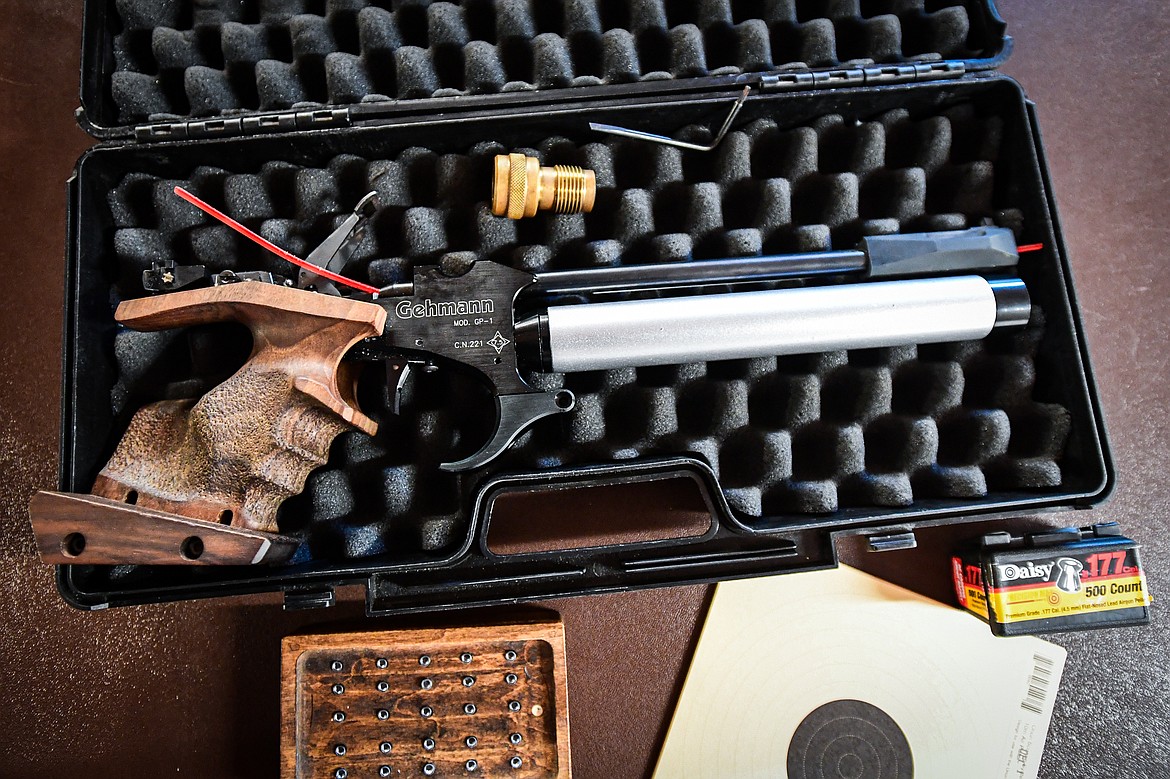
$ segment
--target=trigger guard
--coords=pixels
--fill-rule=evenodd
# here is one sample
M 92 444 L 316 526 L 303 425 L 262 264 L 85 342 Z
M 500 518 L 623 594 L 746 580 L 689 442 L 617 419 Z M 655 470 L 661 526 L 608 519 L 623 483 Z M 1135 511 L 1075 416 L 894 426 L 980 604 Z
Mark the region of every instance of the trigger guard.
M 441 464 L 440 469 L 447 472 L 462 472 L 482 467 L 500 455 L 518 436 L 539 419 L 555 414 L 571 411 L 575 405 L 575 397 L 571 391 L 563 389 L 557 391 L 495 396 L 496 424 L 494 432 L 488 442 L 475 453 L 459 461 Z

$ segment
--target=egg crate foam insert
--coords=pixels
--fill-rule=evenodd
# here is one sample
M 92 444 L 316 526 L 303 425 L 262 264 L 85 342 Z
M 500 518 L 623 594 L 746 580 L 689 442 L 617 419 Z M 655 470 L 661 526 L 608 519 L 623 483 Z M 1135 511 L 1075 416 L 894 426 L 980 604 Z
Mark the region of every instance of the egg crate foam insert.
M 193 167 L 181 180 L 138 171 L 122 173 L 105 197 L 112 229 L 107 230 L 110 302 L 142 295 L 141 274 L 155 259 L 204 264 L 212 271 L 268 270 L 288 275 L 291 267 L 180 200 L 171 190 L 179 184 L 300 257 L 327 235 L 367 191 L 376 190 L 382 202 L 345 274 L 378 286 L 409 279 L 415 266 L 487 259 L 534 271 L 852 247 L 864 235 L 966 228 L 989 219 L 1019 227 L 1021 214 L 994 183 L 1003 136 L 1003 119 L 968 102 L 918 117 L 898 108 L 859 122 L 829 114 L 808 125 L 782 129 L 771 118 L 755 118 L 730 133 L 714 153 L 696 154 L 620 138 L 577 143 L 556 136 L 524 149 L 485 140 L 452 154 L 414 146 L 382 159 L 341 154 L 316 167 L 257 159 L 250 168 Z M 466 536 L 471 493 L 486 474 L 689 453 L 709 462 L 733 511 L 746 524 L 774 527 L 851 508 L 893 509 L 941 500 L 957 505 L 1059 489 L 1070 421 L 1060 384 L 1050 361 L 1037 360 L 1046 315 L 1035 303 L 1028 327 L 996 331 L 983 341 L 565 374 L 530 374 L 540 389 L 569 388 L 578 396 L 574 412 L 539 421 L 485 471 L 450 475 L 437 466 L 472 452 L 491 434 L 492 401 L 479 382 L 452 369 L 416 375 L 399 417 L 390 412 L 384 372 L 371 365 L 360 384 L 359 404 L 382 425 L 377 437 L 345 433 L 335 441 L 328 464 L 312 473 L 304 491 L 281 507 L 280 530 L 306 540 L 296 560 L 348 559 L 382 554 L 425 555 L 458 546 Z M 114 416 L 107 456 L 135 409 L 161 397 L 196 397 L 227 377 L 247 358 L 251 342 L 241 325 L 209 325 L 150 334 L 120 329 L 112 337 L 110 392 Z M 510 150 L 534 154 L 546 164 L 576 164 L 596 170 L 598 190 L 594 212 L 514 221 L 491 215 L 488 200 L 493 156 Z M 1028 255 L 1022 256 L 1020 274 L 1029 282 Z
M 207 5 L 147 0 L 115 0 L 110 47 L 113 61 L 108 88 L 121 123 L 393 100 L 522 91 L 788 69 L 983 57 L 1001 38 L 974 0 L 631 0 L 467 0 L 461 3 L 395 2 L 388 8 L 359 0 L 261 0 Z

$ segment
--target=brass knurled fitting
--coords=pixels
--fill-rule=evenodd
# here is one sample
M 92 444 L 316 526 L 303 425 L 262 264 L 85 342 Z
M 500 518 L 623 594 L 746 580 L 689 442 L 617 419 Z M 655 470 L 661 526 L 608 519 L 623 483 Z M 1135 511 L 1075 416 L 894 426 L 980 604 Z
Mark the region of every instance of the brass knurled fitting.
M 541 167 L 538 158 L 515 153 L 495 156 L 492 198 L 492 214 L 515 219 L 534 216 L 538 210 L 552 210 L 558 213 L 587 213 L 592 210 L 596 194 L 596 179 L 594 171 L 572 166 Z

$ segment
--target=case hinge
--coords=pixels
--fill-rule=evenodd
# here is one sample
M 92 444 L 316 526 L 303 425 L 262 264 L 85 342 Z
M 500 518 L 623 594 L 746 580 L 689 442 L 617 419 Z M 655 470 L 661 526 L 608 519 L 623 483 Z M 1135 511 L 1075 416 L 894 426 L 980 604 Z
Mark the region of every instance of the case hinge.
M 318 587 L 294 587 L 284 591 L 284 607 L 285 611 L 318 608 L 327 608 L 333 606 L 336 601 L 335 591 L 333 587 L 326 585 Z
M 793 91 L 845 86 L 878 85 L 955 78 L 961 77 L 965 72 L 965 63 L 955 61 L 931 63 L 917 63 L 822 70 L 797 71 L 764 74 L 759 78 L 761 91 Z
M 872 535 L 867 538 L 869 551 L 877 552 L 912 549 L 917 547 L 916 537 L 913 531 L 899 531 L 876 535 Z
M 226 137 L 264 133 L 290 132 L 295 130 L 320 129 L 345 126 L 350 123 L 349 108 L 330 108 L 226 118 L 215 118 L 169 123 L 159 123 L 140 125 L 133 129 L 136 140 L 145 142 Z

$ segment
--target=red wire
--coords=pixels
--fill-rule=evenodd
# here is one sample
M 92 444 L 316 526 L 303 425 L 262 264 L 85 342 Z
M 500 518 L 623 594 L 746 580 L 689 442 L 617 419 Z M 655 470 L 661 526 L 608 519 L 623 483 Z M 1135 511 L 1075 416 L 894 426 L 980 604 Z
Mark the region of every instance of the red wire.
M 333 281 L 363 292 L 377 296 L 379 291 L 377 288 L 340 275 L 299 258 L 264 238 L 181 187 L 177 186 L 173 190 L 178 196 L 194 205 L 221 222 L 271 252 L 293 264 Z
M 1041 243 L 1035 243 L 1033 244 L 1022 245 L 1017 247 L 1017 253 L 1023 253 L 1041 250 L 1045 244 Z

